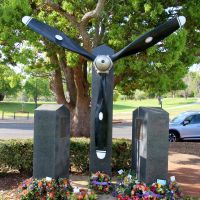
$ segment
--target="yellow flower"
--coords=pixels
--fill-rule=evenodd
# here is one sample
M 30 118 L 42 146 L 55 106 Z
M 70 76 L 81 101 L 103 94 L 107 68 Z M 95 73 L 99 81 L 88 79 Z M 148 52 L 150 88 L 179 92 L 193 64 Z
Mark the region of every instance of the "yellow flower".
M 161 188 L 161 184 L 157 184 L 157 187 L 160 188 Z

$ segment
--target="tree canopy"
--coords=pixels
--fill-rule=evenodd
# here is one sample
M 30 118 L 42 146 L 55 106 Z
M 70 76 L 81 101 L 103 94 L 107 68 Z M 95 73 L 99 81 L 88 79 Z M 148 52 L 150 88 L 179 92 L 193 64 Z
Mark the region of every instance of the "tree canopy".
M 49 87 L 49 80 L 44 78 L 34 77 L 30 76 L 26 81 L 23 88 L 27 97 L 32 99 L 33 98 L 37 108 L 37 102 L 39 97 L 50 97 L 52 94 Z
M 26 27 L 21 22 L 21 18 L 25 15 L 30 15 L 57 28 L 62 31 L 82 45 L 89 53 L 95 47 L 104 43 L 108 45 L 116 51 L 118 51 L 142 34 L 150 30 L 159 24 L 177 15 L 184 15 L 188 21 L 184 27 L 161 42 L 145 51 L 135 55 L 122 59 L 115 64 L 115 80 L 114 85 L 126 94 L 133 92 L 137 89 L 153 92 L 160 95 L 175 88 L 179 88 L 182 84 L 181 80 L 187 72 L 189 67 L 194 63 L 199 62 L 199 51 L 200 27 L 199 18 L 200 4 L 199 0 L 184 1 L 160 0 L 112 0 L 108 1 L 104 0 L 93 1 L 89 0 L 26 0 L 22 1 L 14 0 L 1 0 L 0 17 L 0 47 L 3 54 L 2 63 L 15 65 L 21 63 L 27 66 L 32 70 L 38 70 L 49 74 L 51 82 L 51 88 L 55 93 L 58 103 L 63 103 L 69 108 L 71 115 L 71 126 L 73 135 L 82 136 L 80 135 L 88 136 L 89 132 L 89 109 L 90 101 L 89 84 L 88 79 L 91 66 L 84 58 L 63 49 L 49 42 Z
M 15 73 L 15 71 L 8 67 L 3 65 L 0 65 L 0 100 L 3 100 L 4 96 L 8 95 L 12 95 L 14 96 L 21 88 L 21 79 L 22 79 L 21 75 Z

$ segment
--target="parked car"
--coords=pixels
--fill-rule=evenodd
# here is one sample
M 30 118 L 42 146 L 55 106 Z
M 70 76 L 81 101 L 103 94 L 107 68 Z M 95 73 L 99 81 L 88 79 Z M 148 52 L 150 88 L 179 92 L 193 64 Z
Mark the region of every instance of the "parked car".
M 178 141 L 181 140 L 195 140 L 200 139 L 200 111 L 188 111 L 180 114 L 176 117 L 170 121 L 169 126 L 169 141 L 172 142 Z

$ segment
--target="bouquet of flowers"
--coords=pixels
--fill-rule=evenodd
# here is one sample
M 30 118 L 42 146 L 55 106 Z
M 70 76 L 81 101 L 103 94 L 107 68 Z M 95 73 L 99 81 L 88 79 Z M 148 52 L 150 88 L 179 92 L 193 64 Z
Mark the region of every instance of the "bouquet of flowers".
M 153 183 L 150 187 L 150 191 L 151 191 L 156 194 L 163 195 L 166 193 L 167 189 L 167 187 L 162 185 L 158 183 Z
M 81 188 L 79 192 L 75 192 L 71 195 L 70 200 L 95 200 L 97 199 L 97 195 L 92 191 L 90 189 L 88 190 L 82 189 Z
M 107 194 L 111 192 L 112 190 L 111 178 L 107 174 L 99 172 L 94 173 L 96 174 L 92 174 L 92 176 L 90 178 L 89 187 L 99 193 L 105 193 Z
M 70 199 L 70 196 L 73 190 L 69 180 L 67 179 L 60 178 L 56 180 L 48 177 L 45 179 L 41 179 L 41 180 L 30 178 L 22 182 L 22 183 L 19 187 L 20 199 L 23 200 L 44 200 L 49 199 L 47 200 L 56 199 Z
M 175 179 L 168 182 L 168 184 L 165 180 L 166 184 L 154 183 L 152 185 L 148 185 L 148 186 L 144 183 L 132 178 L 129 173 L 126 177 L 125 175 L 124 178 L 121 182 L 116 184 L 113 192 L 113 196 L 117 198 L 119 200 L 160 200 L 158 199 L 166 200 L 170 199 L 171 200 L 175 200 L 182 199 L 183 195 L 178 185 L 175 180 Z
M 168 197 L 168 199 L 176 200 L 177 199 L 181 199 L 183 198 L 183 194 L 177 182 L 174 180 L 175 181 L 170 181 L 168 184 L 168 188 L 166 196 Z

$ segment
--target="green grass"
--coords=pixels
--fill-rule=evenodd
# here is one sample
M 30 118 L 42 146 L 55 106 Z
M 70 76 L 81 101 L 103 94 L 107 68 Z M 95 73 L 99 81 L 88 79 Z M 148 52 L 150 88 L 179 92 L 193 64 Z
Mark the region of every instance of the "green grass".
M 160 106 L 157 99 L 148 99 L 139 101 L 133 100 L 127 100 L 114 102 L 113 109 L 113 114 L 115 119 L 119 118 L 120 119 L 131 119 L 131 115 L 133 110 L 140 106 L 147 107 L 160 107 Z M 174 117 L 180 113 L 185 111 L 192 110 L 200 110 L 200 104 L 192 104 L 198 100 L 195 98 L 188 98 L 187 100 L 184 98 L 164 98 L 163 101 L 163 109 L 169 112 L 170 119 Z
M 123 119 L 123 118 L 127 119 L 126 114 L 127 112 L 128 114 L 128 118 L 131 119 L 131 114 L 133 110 L 140 106 L 147 107 L 160 107 L 160 106 L 157 99 L 147 99 L 145 100 L 140 100 L 142 101 L 136 100 L 124 100 L 114 102 L 113 107 L 113 113 L 115 118 L 119 117 L 117 118 Z M 170 118 L 172 118 L 178 114 L 187 110 L 200 110 L 200 104 L 191 104 L 197 101 L 197 99 L 195 98 L 188 98 L 187 100 L 184 98 L 164 98 L 163 101 L 163 108 L 170 114 Z M 0 114 L 4 111 L 5 116 L 11 115 L 12 117 L 14 112 L 21 111 L 22 109 L 30 113 L 30 116 L 33 116 L 35 105 L 33 102 L 23 103 L 23 104 L 19 102 L 0 102 Z M 25 114 L 17 113 L 18 116 L 25 116 Z M 40 102 L 39 101 L 38 106 L 45 103 L 47 102 Z M 53 102 L 49 102 L 47 103 L 51 103 Z
M 4 115 L 7 116 L 13 116 L 14 112 L 25 111 L 30 113 L 30 116 L 33 116 L 35 108 L 35 103 L 33 102 L 23 102 L 25 103 L 17 102 L 0 102 L 0 113 L 1 115 L 3 111 L 4 113 Z M 45 103 L 45 104 L 49 103 L 53 103 L 51 102 L 39 102 L 38 105 L 39 106 Z M 18 113 L 15 115 L 20 116 L 25 116 L 28 114 Z
M 121 112 L 127 112 L 132 111 L 136 108 L 140 106 L 147 107 L 159 107 L 158 100 L 156 99 L 146 99 L 144 100 L 140 100 L 142 101 L 136 100 L 128 100 L 118 101 L 114 102 L 113 109 L 114 109 L 114 113 Z M 195 98 L 188 98 L 187 100 L 183 98 L 164 98 L 163 101 L 163 108 L 166 109 L 173 107 L 180 106 L 193 103 L 197 101 L 197 99 Z

